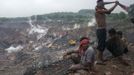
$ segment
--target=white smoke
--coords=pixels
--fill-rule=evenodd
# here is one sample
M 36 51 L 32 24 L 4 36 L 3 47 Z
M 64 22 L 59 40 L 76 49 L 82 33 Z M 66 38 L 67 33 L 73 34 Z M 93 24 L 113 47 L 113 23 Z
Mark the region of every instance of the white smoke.
M 38 25 L 34 24 L 32 23 L 34 23 L 31 19 L 30 17 L 29 19 L 29 23 L 31 28 L 29 29 L 28 30 L 29 34 L 31 35 L 35 33 L 39 34 L 37 36 L 37 40 L 38 40 L 47 34 L 48 30 L 48 28 L 47 27 L 43 27 L 37 24 Z M 34 21 L 36 22 L 36 18 Z
M 69 30 L 67 31 L 71 30 L 78 29 L 80 28 L 80 25 L 78 24 L 74 24 L 73 27 L 62 26 L 62 30 Z
M 63 26 L 62 25 L 62 30 L 71 30 L 71 28 L 70 28 L 66 26 L 67 27 Z
M 23 46 L 19 45 L 15 47 L 13 46 L 8 47 L 10 48 L 4 49 L 9 53 L 16 52 L 22 50 L 23 48 Z
M 95 26 L 96 20 L 95 22 L 95 18 L 91 18 L 93 19 L 88 23 L 88 27 Z
M 80 27 L 80 25 L 79 24 L 75 24 L 73 29 L 79 29 Z
M 74 24 L 72 28 L 71 27 L 63 26 L 62 25 L 62 30 L 70 30 L 79 29 L 81 27 L 80 24 Z M 90 22 L 89 20 L 87 27 L 88 25 L 88 27 L 95 26 L 96 20 L 95 22 L 95 18 L 92 18 Z

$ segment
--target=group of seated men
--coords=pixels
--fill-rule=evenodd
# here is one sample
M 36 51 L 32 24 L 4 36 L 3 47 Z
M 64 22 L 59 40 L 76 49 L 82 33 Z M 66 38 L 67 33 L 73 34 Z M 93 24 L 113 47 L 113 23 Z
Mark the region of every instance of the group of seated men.
M 96 58 L 96 48 L 91 46 L 89 37 L 82 37 L 79 42 L 80 42 L 79 48 L 76 50 L 69 51 L 64 54 L 63 57 L 63 58 L 72 59 L 72 60 L 74 63 L 75 64 L 71 66 L 69 70 L 74 71 L 82 69 L 88 71 L 88 72 L 92 72 L 96 71 L 94 66 Z M 109 51 L 110 52 L 111 52 L 114 58 L 118 58 L 120 62 L 126 65 L 130 65 L 126 62 L 127 61 L 123 59 L 123 55 L 126 54 L 127 54 L 128 50 L 126 40 L 124 40 L 124 38 L 122 36 L 122 32 L 120 31 L 117 32 L 116 30 L 112 28 L 113 29 L 111 29 L 108 31 L 109 37 L 107 41 L 107 45 L 106 43 L 107 48 Z

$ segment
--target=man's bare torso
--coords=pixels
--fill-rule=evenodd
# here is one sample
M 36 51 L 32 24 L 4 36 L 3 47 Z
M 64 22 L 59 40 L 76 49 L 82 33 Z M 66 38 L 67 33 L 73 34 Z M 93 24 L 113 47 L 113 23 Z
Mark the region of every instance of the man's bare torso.
M 95 16 L 97 24 L 97 28 L 106 28 L 106 18 L 105 13 L 97 13 L 96 11 Z

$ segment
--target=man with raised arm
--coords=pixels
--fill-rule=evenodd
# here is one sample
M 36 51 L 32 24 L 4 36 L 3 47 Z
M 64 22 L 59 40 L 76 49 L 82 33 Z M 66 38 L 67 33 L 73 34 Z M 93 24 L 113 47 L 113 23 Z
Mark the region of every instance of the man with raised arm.
M 103 64 L 103 51 L 105 50 L 106 40 L 106 26 L 107 28 L 106 19 L 106 14 L 110 14 L 116 7 L 118 3 L 117 1 L 113 2 L 105 2 L 102 0 L 98 0 L 97 3 L 97 5 L 95 9 L 95 16 L 97 24 L 96 30 L 97 28 L 96 32 L 98 43 L 97 49 L 98 51 L 98 60 L 99 58 L 98 64 Z M 109 9 L 107 9 L 103 6 L 107 4 L 112 4 L 110 3 L 115 3 L 115 5 Z

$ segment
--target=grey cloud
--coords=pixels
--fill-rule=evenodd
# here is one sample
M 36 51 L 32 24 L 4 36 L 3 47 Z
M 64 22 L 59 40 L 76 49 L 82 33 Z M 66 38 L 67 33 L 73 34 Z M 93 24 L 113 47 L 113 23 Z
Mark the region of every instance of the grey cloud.
M 7 17 L 25 16 L 29 16 L 39 14 L 43 14 L 52 12 L 56 12 L 69 11 L 76 12 L 81 9 L 94 9 L 94 8 L 96 4 L 96 0 L 0 0 L 0 17 L 4 16 Z M 134 1 L 132 0 L 119 0 L 122 2 L 127 5 L 131 4 L 128 2 Z M 117 10 L 116 8 L 115 12 Z M 105 0 L 108 1 L 110 0 Z

